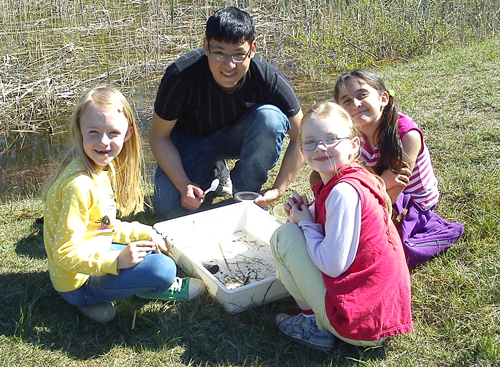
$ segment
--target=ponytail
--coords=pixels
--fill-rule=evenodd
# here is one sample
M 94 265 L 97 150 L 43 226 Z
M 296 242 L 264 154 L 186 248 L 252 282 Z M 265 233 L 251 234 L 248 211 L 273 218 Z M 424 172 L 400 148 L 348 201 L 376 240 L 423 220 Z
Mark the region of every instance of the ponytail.
M 380 156 L 374 168 L 375 172 L 380 175 L 387 169 L 400 169 L 404 167 L 402 142 L 398 130 L 398 119 L 399 115 L 398 110 L 398 104 L 394 97 L 389 95 L 389 100 L 382 113 L 381 120 L 376 132 L 377 142 L 379 146 Z

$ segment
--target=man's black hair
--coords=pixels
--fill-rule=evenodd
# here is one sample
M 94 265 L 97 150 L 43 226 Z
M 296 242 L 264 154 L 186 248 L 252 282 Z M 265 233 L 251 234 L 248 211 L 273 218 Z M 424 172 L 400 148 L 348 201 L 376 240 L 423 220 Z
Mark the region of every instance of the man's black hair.
M 255 38 L 255 27 L 252 19 L 248 13 L 235 7 L 226 7 L 215 12 L 207 21 L 205 36 L 208 42 L 213 39 L 220 42 L 237 44 L 241 44 L 248 40 L 251 45 Z

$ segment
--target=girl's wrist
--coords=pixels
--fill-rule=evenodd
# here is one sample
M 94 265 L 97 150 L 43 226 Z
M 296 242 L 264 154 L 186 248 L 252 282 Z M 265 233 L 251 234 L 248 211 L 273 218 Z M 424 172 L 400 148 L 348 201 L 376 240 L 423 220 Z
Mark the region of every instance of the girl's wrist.
M 153 241 L 162 239 L 163 237 L 159 234 L 153 229 L 150 234 L 150 241 Z

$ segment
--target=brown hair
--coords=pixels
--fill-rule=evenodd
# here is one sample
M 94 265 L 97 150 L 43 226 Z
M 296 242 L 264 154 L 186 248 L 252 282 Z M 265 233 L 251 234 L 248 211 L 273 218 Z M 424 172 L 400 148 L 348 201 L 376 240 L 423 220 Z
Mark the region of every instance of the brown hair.
M 396 99 L 390 93 L 388 101 L 382 112 L 381 120 L 376 132 L 376 143 L 380 148 L 380 156 L 374 168 L 375 172 L 380 175 L 388 168 L 395 169 L 400 169 L 404 167 L 402 142 L 398 132 L 398 104 Z M 387 91 L 383 81 L 378 75 L 371 71 L 363 69 L 354 69 L 341 74 L 337 79 L 334 89 L 334 97 L 335 101 L 339 102 L 340 93 L 346 88 L 347 83 L 352 82 L 362 83 L 363 82 L 375 89 L 381 95 Z

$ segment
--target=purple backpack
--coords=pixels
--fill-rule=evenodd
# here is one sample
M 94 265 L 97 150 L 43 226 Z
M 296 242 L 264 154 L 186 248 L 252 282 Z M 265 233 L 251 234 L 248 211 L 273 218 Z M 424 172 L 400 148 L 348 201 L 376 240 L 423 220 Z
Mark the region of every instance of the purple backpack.
M 458 222 L 450 223 L 442 218 L 434 212 L 434 208 L 427 211 L 423 211 L 411 200 L 409 194 L 401 194 L 396 203 L 393 204 L 394 216 L 398 217 L 396 224 L 402 240 L 409 267 L 412 268 L 424 262 L 445 250 L 462 236 L 464 229 L 463 225 Z

